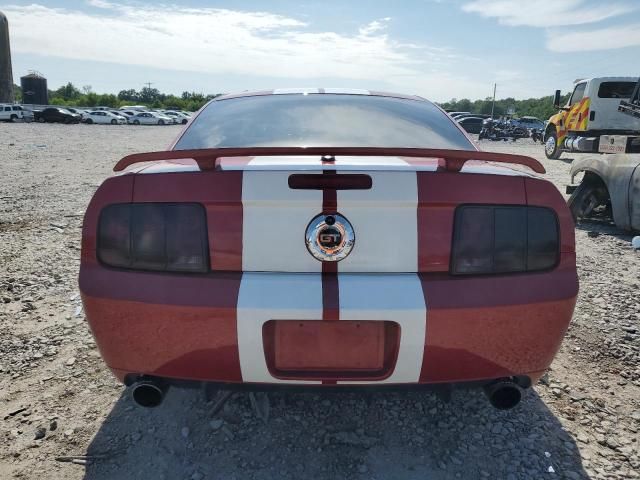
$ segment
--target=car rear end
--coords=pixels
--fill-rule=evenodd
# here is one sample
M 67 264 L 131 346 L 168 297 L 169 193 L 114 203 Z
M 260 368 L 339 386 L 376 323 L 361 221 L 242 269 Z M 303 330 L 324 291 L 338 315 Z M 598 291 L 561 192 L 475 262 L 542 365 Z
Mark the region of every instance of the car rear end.
M 483 157 L 446 115 L 424 100 L 383 97 L 369 103 L 353 94 L 320 101 L 318 92 L 313 110 L 321 115 L 300 128 L 333 135 L 333 142 L 345 144 L 375 142 L 381 130 L 397 132 L 383 141 L 404 143 L 407 133 L 422 142 L 451 148 L 436 156 L 404 148 L 310 147 L 307 154 L 289 146 L 272 155 L 258 136 L 268 135 L 281 144 L 292 134 L 300 142 L 295 120 L 310 117 L 301 96 L 264 102 L 276 123 L 290 121 L 284 138 L 278 132 L 246 130 L 241 137 L 252 144 L 238 149 L 233 137 L 244 124 L 239 117 L 255 98 L 220 100 L 206 108 L 176 143 L 174 152 L 161 153 L 157 162 L 133 164 L 100 186 L 87 210 L 83 231 L 80 285 L 87 318 L 107 365 L 127 384 L 165 385 L 184 380 L 255 386 L 297 385 L 307 387 L 451 385 L 461 383 L 528 387 L 549 367 L 571 319 L 577 293 L 573 224 L 561 194 L 548 182 L 509 167 L 454 159 Z M 356 126 L 364 112 L 407 108 L 401 121 L 380 113 L 380 124 L 338 139 L 346 114 Z M 215 124 L 214 117 L 222 113 L 229 131 Z M 430 132 L 423 139 L 414 123 Z M 349 251 L 341 240 L 352 239 Z

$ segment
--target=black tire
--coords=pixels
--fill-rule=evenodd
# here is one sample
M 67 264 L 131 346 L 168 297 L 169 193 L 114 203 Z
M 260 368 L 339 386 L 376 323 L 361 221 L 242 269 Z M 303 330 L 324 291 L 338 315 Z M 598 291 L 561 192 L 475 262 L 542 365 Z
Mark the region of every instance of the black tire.
M 37 120 L 37 122 L 41 123 L 45 123 L 45 119 L 42 117 L 38 117 Z
M 92 124 L 94 123 L 92 119 L 90 118 L 89 117 L 86 121 L 87 124 Z
M 140 125 L 139 119 L 138 121 L 137 119 L 133 121 L 133 124 L 136 125 Z
M 573 192 L 567 202 L 569 209 L 570 209 L 575 223 L 577 223 L 584 218 L 588 218 L 595 208 L 602 205 L 608 205 L 609 201 L 609 195 L 606 187 L 599 178 L 595 180 L 592 178 L 585 178 L 581 183 Z
M 164 121 L 161 119 L 159 120 L 158 121 L 158 125 L 164 125 Z
M 117 124 L 117 120 L 116 119 L 112 119 L 110 123 L 113 125 L 116 125 Z
M 12 123 L 17 121 L 18 119 L 17 115 L 13 114 L 12 114 L 9 121 L 12 122 Z
M 557 135 L 555 131 L 551 131 L 547 136 L 544 144 L 545 152 L 545 156 L 549 159 L 559 159 L 563 151 L 559 147 L 558 142 Z
M 188 123 L 188 120 L 186 119 L 182 119 L 182 122 L 181 122 L 183 125 Z

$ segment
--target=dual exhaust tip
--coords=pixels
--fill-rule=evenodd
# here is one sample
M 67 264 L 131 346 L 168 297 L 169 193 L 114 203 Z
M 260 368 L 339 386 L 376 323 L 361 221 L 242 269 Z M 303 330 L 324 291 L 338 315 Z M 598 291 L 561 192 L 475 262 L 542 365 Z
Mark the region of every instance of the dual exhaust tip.
M 523 396 L 523 388 L 513 381 L 508 379 L 495 381 L 483 387 L 484 392 L 492 406 L 499 410 L 508 410 L 518 405 Z M 148 379 L 142 379 L 133 384 L 132 389 L 132 396 L 134 401 L 140 406 L 148 408 L 153 408 L 159 406 L 163 401 L 168 389 L 168 384 L 156 380 Z
M 134 401 L 140 406 L 148 408 L 153 408 L 158 406 L 163 402 L 168 386 L 165 384 L 155 380 L 143 379 L 132 385 L 132 396 Z
M 485 394 L 493 407 L 499 410 L 508 410 L 518 405 L 523 396 L 523 389 L 516 382 L 506 379 L 504 380 L 499 380 L 486 385 L 483 388 Z

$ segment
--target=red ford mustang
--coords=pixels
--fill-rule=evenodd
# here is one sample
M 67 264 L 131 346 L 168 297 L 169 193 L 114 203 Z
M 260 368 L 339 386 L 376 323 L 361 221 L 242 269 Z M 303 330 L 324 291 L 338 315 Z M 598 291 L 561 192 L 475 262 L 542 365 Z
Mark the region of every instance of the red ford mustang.
M 95 194 L 85 215 L 79 283 L 87 317 L 105 362 L 141 405 L 158 406 L 168 385 L 190 381 L 243 385 L 253 388 L 299 385 L 309 387 L 451 385 L 468 383 L 484 387 L 494 407 L 509 408 L 518 403 L 522 393 L 548 369 L 572 317 L 578 288 L 572 217 L 556 187 L 532 173 L 545 173 L 542 165 L 532 158 L 477 151 L 465 133 L 438 107 L 422 98 L 357 90 L 289 89 L 220 96 L 200 110 L 168 151 L 137 154 L 123 158 Z

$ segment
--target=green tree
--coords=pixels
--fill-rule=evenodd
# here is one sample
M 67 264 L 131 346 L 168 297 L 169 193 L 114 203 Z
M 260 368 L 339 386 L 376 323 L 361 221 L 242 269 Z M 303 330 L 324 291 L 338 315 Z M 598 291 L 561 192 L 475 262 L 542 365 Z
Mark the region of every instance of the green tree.
M 70 81 L 67 84 L 59 88 L 53 92 L 55 97 L 59 97 L 65 100 L 71 100 L 76 99 L 81 96 L 81 91 L 74 86 Z

